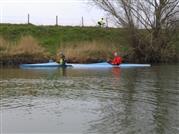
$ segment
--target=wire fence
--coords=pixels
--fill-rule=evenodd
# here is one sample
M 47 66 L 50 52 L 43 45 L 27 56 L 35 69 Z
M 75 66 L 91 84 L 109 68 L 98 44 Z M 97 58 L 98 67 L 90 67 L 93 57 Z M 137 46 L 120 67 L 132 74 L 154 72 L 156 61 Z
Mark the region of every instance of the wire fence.
M 51 25 L 68 26 L 98 26 L 98 22 L 100 18 L 98 19 L 91 18 L 82 16 L 80 17 L 70 17 L 72 18 L 57 16 L 48 17 L 44 16 L 35 16 L 28 14 L 24 16 L 1 16 L 1 20 L 0 23 L 20 24 L 26 24 L 43 25 Z M 114 25 L 109 20 L 109 18 L 104 19 L 105 27 L 113 27 Z

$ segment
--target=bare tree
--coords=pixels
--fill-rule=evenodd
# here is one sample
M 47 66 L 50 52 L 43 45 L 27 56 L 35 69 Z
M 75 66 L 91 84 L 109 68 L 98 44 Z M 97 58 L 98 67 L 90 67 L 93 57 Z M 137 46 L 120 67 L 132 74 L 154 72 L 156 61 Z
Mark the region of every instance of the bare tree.
M 131 42 L 131 45 L 134 51 L 134 58 L 144 62 L 160 62 L 173 57 L 175 53 L 173 47 L 172 42 L 176 34 L 176 23 L 179 19 L 177 15 L 179 11 L 179 0 L 92 0 L 96 5 L 112 15 L 115 19 L 120 27 L 125 28 L 128 32 L 129 38 Z

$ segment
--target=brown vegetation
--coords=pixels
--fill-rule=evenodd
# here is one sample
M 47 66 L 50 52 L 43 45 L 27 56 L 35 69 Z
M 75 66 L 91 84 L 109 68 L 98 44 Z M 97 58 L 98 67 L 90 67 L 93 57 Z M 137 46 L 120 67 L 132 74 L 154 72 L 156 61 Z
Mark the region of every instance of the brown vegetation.
M 18 64 L 26 62 L 27 63 L 38 62 L 47 61 L 49 55 L 45 50 L 44 48 L 39 45 L 38 44 L 38 43 L 33 37 L 29 36 L 24 36 L 17 42 L 9 42 L 4 39 L 1 36 L 0 41 L 0 57 L 1 65 Z
M 9 52 L 11 53 L 9 54 L 16 55 L 26 54 L 33 55 L 44 55 L 45 51 L 45 49 L 39 45 L 38 41 L 36 40 L 31 36 L 24 36 L 26 37 L 22 37 L 18 43 L 16 44 L 18 45 L 14 45 Z
M 0 38 L 0 56 L 1 56 L 9 52 L 10 48 L 10 46 L 8 42 L 1 37 Z
M 104 42 L 100 41 L 85 41 L 83 42 L 78 42 L 71 44 L 73 43 L 66 43 L 61 46 L 57 52 L 62 51 L 63 51 L 66 56 L 68 62 L 86 63 L 94 62 L 98 62 L 104 60 L 110 59 L 112 55 L 112 52 L 116 51 L 120 52 L 120 45 L 112 44 L 108 44 Z

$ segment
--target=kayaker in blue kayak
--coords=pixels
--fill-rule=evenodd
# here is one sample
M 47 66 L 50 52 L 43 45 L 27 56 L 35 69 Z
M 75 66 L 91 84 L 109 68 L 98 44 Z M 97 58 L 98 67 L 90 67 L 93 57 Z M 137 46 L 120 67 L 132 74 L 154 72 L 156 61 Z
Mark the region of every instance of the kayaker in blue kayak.
M 65 66 L 66 65 L 66 61 L 65 56 L 63 53 L 64 52 L 59 52 L 59 54 L 57 56 L 57 63 L 62 64 L 60 65 Z
M 112 65 L 120 65 L 122 62 L 122 58 L 119 56 L 118 56 L 117 52 L 114 52 L 114 58 L 111 62 Z

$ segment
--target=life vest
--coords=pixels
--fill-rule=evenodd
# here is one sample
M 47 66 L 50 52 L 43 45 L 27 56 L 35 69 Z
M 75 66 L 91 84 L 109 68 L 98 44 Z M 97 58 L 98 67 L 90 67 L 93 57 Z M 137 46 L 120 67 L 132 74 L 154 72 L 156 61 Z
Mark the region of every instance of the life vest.
M 66 63 L 66 60 L 63 58 L 60 59 L 60 64 L 63 65 L 67 64 Z
M 118 65 L 122 63 L 122 58 L 118 56 L 117 56 L 112 60 L 111 64 L 116 65 Z

